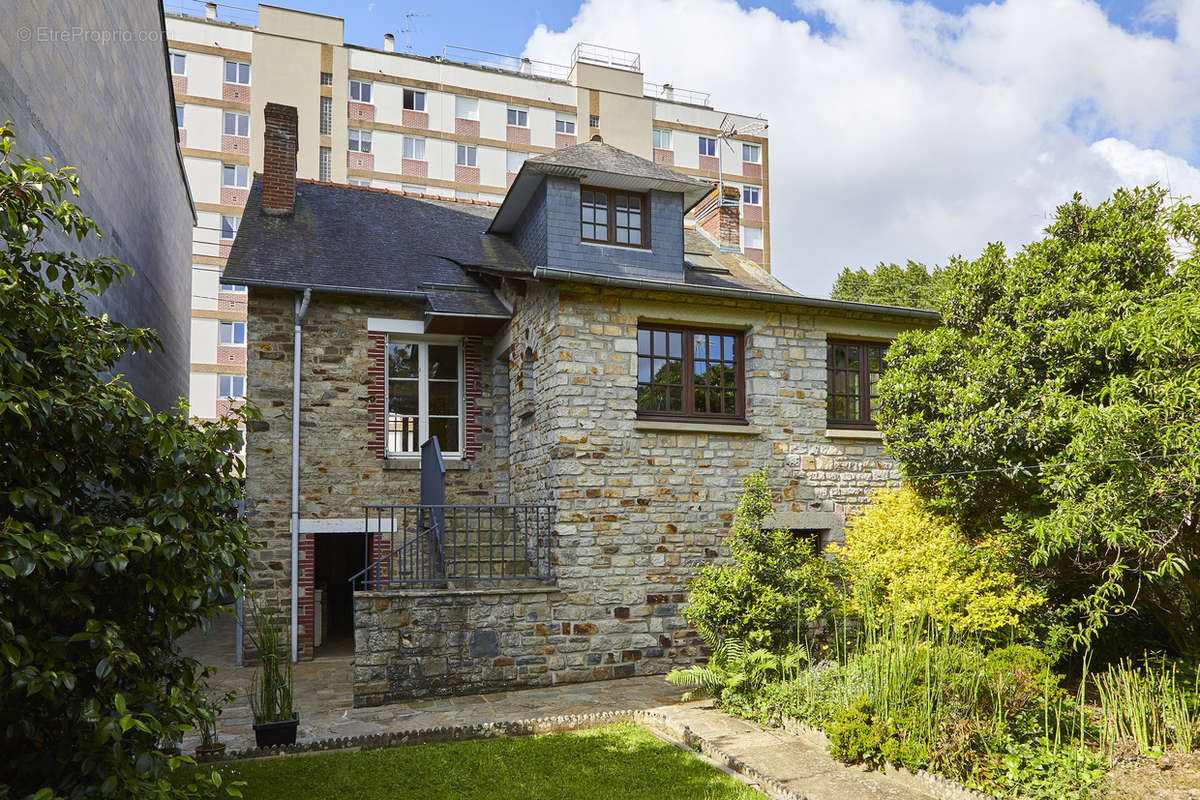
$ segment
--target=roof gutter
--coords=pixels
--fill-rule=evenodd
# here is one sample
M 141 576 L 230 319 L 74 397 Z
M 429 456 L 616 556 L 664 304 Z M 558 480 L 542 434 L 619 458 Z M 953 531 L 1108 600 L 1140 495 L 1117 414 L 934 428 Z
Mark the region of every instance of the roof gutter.
M 291 290 L 299 292 L 323 292 L 341 294 L 372 296 L 383 296 L 419 300 L 426 300 L 429 292 L 419 291 L 380 289 L 303 283 L 295 283 L 287 281 L 277 281 L 262 279 L 240 279 L 235 276 L 225 275 L 224 280 L 228 283 L 263 288 L 274 288 Z
M 777 303 L 826 310 L 891 314 L 897 316 L 937 321 L 941 316 L 935 311 L 788 295 L 748 289 L 701 286 L 649 279 L 618 277 L 544 267 L 535 267 L 533 274 L 534 278 L 613 286 L 625 288 L 674 292 L 724 298 L 733 298 Z

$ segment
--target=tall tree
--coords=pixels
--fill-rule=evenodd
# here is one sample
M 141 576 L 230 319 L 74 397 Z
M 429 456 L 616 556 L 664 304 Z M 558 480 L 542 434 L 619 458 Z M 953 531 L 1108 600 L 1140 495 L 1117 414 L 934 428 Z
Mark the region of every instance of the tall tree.
M 937 300 L 943 284 L 944 269 L 936 267 L 931 271 L 922 264 L 910 260 L 904 268 L 894 263 L 880 263 L 873 270 L 844 268 L 836 278 L 831 293 L 831 299 L 919 308 L 933 309 L 937 307 Z
M 1013 254 L 994 243 L 975 261 L 955 260 L 947 270 L 941 302 L 943 325 L 936 330 L 907 332 L 892 346 L 882 386 L 881 428 L 910 483 L 967 530 L 982 533 L 1004 528 L 1020 541 L 1034 570 L 1062 611 L 1056 630 L 1076 645 L 1089 642 L 1113 620 L 1133 618 L 1181 650 L 1200 643 L 1200 223 L 1200 205 L 1169 202 L 1163 189 L 1122 190 L 1094 209 L 1077 197 L 1059 209 L 1044 238 Z
M 222 596 L 243 580 L 247 565 L 248 531 L 236 512 L 240 489 L 239 435 L 233 421 L 190 424 L 186 414 L 154 414 L 121 380 L 106 378 L 124 353 L 157 347 L 153 331 L 127 328 L 86 311 L 81 292 L 102 292 L 129 269 L 113 260 L 41 249 L 43 231 L 56 227 L 79 239 L 97 234 L 95 225 L 71 200 L 79 195 L 73 173 L 15 155 L 11 129 L 0 127 L 0 486 L 0 713 L 0 797 L 189 797 L 208 792 L 200 775 L 187 782 L 170 778 L 178 759 L 163 750 L 191 724 L 202 697 L 197 663 L 178 652 L 177 637 L 207 620 Z

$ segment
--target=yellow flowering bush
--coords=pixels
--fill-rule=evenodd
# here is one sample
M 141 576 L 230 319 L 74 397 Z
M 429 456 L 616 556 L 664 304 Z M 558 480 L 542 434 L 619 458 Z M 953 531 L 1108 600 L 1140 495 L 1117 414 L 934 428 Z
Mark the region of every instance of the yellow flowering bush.
M 894 615 L 899 622 L 915 621 L 926 617 L 965 633 L 995 633 L 1017 626 L 1023 614 L 1041 604 L 1044 598 L 1021 583 L 1009 566 L 1009 552 L 997 537 L 971 543 L 954 524 L 932 513 L 912 490 L 881 490 L 861 513 L 847 521 L 844 545 L 834 547 L 835 557 L 841 561 L 852 586 L 847 610 L 861 616 Z

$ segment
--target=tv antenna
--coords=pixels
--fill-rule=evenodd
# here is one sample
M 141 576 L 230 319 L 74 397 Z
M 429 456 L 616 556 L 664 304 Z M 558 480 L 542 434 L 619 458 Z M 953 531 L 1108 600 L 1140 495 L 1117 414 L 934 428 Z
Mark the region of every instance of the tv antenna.
M 412 19 L 419 17 L 428 17 L 432 15 L 425 13 L 421 13 L 409 12 L 404 15 L 405 21 L 405 25 L 400 32 L 404 35 L 406 52 L 413 53 L 413 48 L 411 38 L 412 33 L 421 31 L 412 26 Z
M 728 114 L 723 119 L 720 126 L 721 133 L 717 136 L 718 174 L 718 200 L 722 205 L 726 204 L 724 188 L 723 152 L 725 146 L 733 147 L 729 140 L 742 136 L 760 136 L 765 134 L 768 128 L 768 122 L 760 117 L 747 121 L 739 126 L 735 120 L 731 120 Z

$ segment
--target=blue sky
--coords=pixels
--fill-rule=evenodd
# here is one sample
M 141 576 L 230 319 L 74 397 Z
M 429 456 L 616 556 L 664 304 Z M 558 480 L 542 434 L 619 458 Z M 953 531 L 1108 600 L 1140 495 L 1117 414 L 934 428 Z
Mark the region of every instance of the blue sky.
M 553 31 L 566 29 L 580 6 L 578 0 L 558 0 L 487 2 L 476 0 L 318 0 L 272 0 L 280 5 L 342 17 L 346 20 L 345 39 L 350 43 L 380 48 L 385 31 L 397 34 L 397 49 L 404 48 L 404 39 L 400 32 L 406 25 L 406 13 L 425 14 L 411 19 L 413 51 L 421 55 L 438 54 L 446 43 L 518 55 L 537 25 L 542 24 Z M 1100 5 L 1109 19 L 1127 30 L 1156 35 L 1173 36 L 1173 29 L 1144 19 L 1148 3 L 1135 0 L 1101 0 Z M 791 0 L 770 0 L 758 3 L 738 2 L 745 9 L 766 8 L 785 21 L 804 19 L 818 32 L 827 33 L 830 27 L 821 16 L 801 13 Z M 924 0 L 940 10 L 957 13 L 970 4 L 957 0 Z

